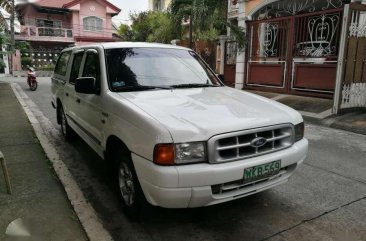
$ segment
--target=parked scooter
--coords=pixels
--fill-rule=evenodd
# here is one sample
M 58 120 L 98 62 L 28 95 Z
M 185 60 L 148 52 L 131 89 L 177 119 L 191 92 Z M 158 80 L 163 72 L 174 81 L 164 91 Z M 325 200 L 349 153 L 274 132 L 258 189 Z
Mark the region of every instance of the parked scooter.
M 27 69 L 27 81 L 30 88 L 30 90 L 35 91 L 37 89 L 37 85 L 38 85 L 36 77 L 36 73 L 34 69 L 35 68 L 29 67 Z

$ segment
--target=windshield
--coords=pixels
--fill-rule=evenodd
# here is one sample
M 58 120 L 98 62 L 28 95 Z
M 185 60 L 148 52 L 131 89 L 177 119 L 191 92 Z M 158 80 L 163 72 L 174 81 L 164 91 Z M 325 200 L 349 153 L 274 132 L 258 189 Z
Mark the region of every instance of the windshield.
M 155 88 L 166 89 L 183 87 L 184 88 L 204 87 L 217 86 L 222 86 L 215 75 L 197 55 L 194 51 L 176 49 L 154 48 L 116 48 L 116 49 L 106 49 L 106 58 L 108 78 L 110 87 L 113 91 L 133 91 L 150 90 Z

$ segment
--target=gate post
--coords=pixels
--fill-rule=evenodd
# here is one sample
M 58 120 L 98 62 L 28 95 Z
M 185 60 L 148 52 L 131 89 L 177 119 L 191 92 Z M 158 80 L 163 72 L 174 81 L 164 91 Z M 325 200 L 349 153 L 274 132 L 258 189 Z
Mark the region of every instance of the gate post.
M 221 51 L 220 49 L 220 67 L 219 74 L 224 74 L 224 68 L 225 60 L 226 50 L 225 45 L 227 38 L 227 36 L 225 35 L 220 35 L 219 37 L 220 47 Z
M 336 83 L 334 95 L 334 101 L 332 111 L 333 114 L 338 114 L 339 112 L 342 100 L 342 87 L 344 71 L 345 54 L 347 38 L 349 29 L 349 16 L 350 12 L 349 9 L 349 4 L 345 4 L 344 6 L 343 17 L 341 33 L 340 39 L 340 43 L 338 59 L 338 63 L 336 79 Z

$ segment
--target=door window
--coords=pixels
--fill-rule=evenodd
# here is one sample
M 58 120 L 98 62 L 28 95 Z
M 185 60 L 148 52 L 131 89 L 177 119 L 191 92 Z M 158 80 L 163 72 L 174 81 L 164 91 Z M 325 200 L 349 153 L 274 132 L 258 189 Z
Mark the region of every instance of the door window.
M 65 76 L 67 71 L 67 66 L 70 58 L 71 52 L 72 51 L 66 51 L 68 52 L 63 52 L 60 56 L 56 65 L 54 73 L 60 75 Z
M 96 51 L 94 52 L 87 52 L 86 58 L 83 70 L 83 74 L 82 77 L 91 77 L 95 78 L 96 82 L 96 86 L 99 90 L 100 88 L 100 69 L 99 56 L 97 52 Z
M 80 53 L 75 53 L 71 70 L 70 78 L 69 83 L 71 84 L 75 84 L 77 77 L 78 79 L 79 72 L 81 65 L 82 60 L 84 53 L 85 52 L 78 52 Z

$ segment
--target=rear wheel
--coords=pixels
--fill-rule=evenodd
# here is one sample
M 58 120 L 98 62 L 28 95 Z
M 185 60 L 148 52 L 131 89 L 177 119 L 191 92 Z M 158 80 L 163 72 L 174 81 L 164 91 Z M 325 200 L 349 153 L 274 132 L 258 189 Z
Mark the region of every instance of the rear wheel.
M 67 120 L 66 115 L 62 106 L 58 107 L 58 114 L 60 119 L 61 131 L 61 132 L 63 136 L 66 141 L 70 141 L 74 138 L 75 134 L 75 133 L 69 125 Z

